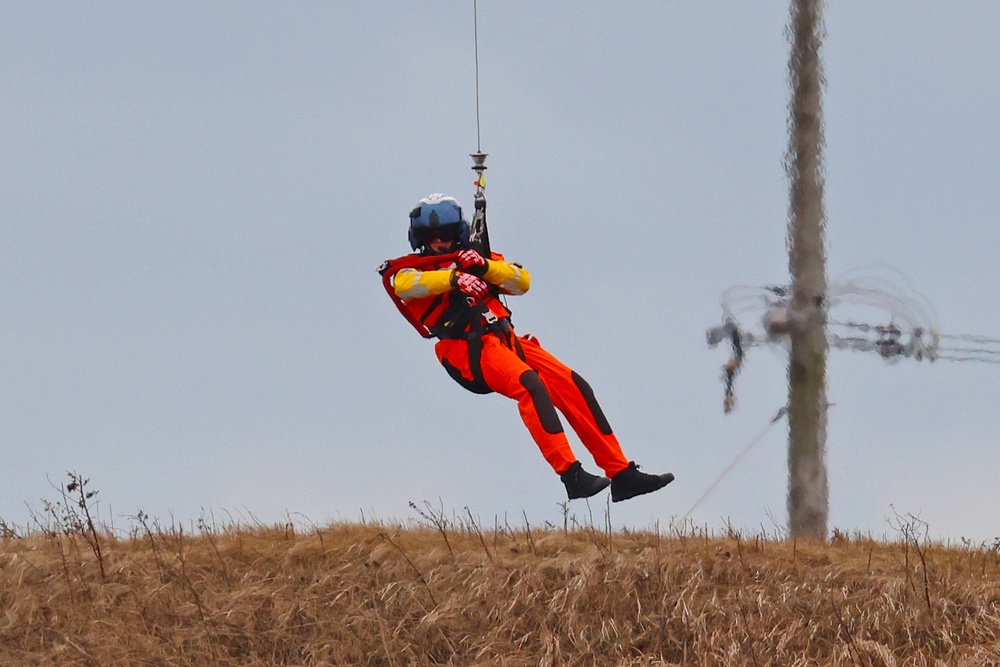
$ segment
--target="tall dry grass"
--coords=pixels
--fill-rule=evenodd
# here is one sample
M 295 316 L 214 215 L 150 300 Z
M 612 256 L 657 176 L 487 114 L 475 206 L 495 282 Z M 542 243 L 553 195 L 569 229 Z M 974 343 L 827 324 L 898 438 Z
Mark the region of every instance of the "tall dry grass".
M 901 524 L 899 539 L 888 542 L 836 534 L 829 544 L 799 543 L 764 536 L 708 535 L 695 531 L 617 531 L 575 524 L 564 528 L 498 525 L 486 528 L 470 516 L 462 521 L 418 510 L 422 519 L 406 524 L 376 522 L 346 523 L 306 529 L 291 526 L 163 527 L 140 513 L 125 531 L 57 521 L 22 532 L 3 526 L 0 553 L 0 665 L 202 665 L 221 666 L 272 665 L 738 665 L 963 666 L 1000 665 L 1000 557 L 996 544 L 947 548 L 921 539 L 909 524 Z

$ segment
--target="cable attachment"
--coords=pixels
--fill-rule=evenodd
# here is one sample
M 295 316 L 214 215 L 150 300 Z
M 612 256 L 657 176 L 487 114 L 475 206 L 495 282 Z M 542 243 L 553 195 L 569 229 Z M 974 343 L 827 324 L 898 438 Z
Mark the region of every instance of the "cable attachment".
M 487 168 L 485 162 L 488 154 L 480 152 L 470 154 L 474 162 L 472 169 L 477 173 L 477 177 L 474 183 L 476 187 L 476 198 L 485 198 L 484 192 L 486 187 L 485 182 L 485 177 L 484 173 Z
M 472 169 L 476 172 L 477 176 L 475 183 L 476 189 L 474 197 L 474 214 L 470 226 L 470 244 L 477 249 L 483 255 L 489 257 L 490 247 L 486 220 L 485 173 L 486 168 L 485 161 L 488 154 L 480 152 L 470 154 L 474 162 Z
M 485 160 L 488 154 L 480 152 L 470 154 L 470 157 L 472 157 L 475 165 L 471 168 L 480 173 L 488 168 L 485 165 Z

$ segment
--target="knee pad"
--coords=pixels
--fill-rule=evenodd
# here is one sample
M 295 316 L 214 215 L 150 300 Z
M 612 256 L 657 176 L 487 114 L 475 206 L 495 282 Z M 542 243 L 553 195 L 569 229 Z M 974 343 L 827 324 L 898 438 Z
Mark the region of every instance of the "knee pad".
M 603 434 L 608 435 L 612 435 L 612 429 L 601 408 L 595 396 L 592 388 L 586 380 L 573 371 L 572 376 L 574 382 L 577 386 L 584 398 L 586 403 L 592 414 L 598 427 Z
M 564 430 L 548 391 L 536 372 L 531 369 L 521 374 L 518 381 L 530 394 L 541 424 L 545 431 L 551 434 L 563 433 Z

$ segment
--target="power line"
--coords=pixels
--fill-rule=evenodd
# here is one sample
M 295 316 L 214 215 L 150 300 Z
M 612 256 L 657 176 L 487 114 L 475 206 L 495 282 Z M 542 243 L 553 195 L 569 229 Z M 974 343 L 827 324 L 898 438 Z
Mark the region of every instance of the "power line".
M 825 297 L 824 328 L 829 346 L 836 349 L 875 353 L 887 363 L 896 363 L 902 360 L 968 362 L 1000 364 L 1000 337 L 964 333 L 958 334 L 941 333 L 936 323 L 933 306 L 902 277 L 902 288 L 884 276 L 853 275 L 848 279 L 831 284 Z M 711 348 L 728 341 L 732 354 L 724 365 L 722 376 L 725 383 L 724 411 L 728 413 L 735 404 L 735 378 L 742 368 L 748 348 L 767 346 L 790 348 L 790 331 L 804 316 L 792 310 L 788 287 L 777 285 L 758 287 L 742 285 L 727 289 L 722 295 L 723 323 L 706 331 L 706 340 Z M 832 317 L 831 313 L 853 310 L 884 320 L 875 325 L 859 317 Z M 753 327 L 742 323 L 753 322 Z

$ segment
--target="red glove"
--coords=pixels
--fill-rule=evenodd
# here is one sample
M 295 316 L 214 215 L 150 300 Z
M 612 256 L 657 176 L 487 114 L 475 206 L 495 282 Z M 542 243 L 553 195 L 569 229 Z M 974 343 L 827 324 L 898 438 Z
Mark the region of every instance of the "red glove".
M 472 274 L 478 276 L 482 276 L 486 271 L 488 267 L 485 258 L 482 257 L 480 253 L 472 249 L 465 249 L 460 252 L 456 259 L 456 263 L 460 271 Z
M 478 299 L 484 299 L 489 293 L 489 288 L 486 282 L 471 274 L 454 271 L 452 278 L 452 284 L 460 291 L 468 295 Z

